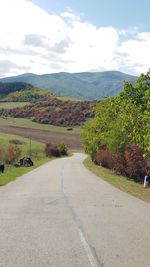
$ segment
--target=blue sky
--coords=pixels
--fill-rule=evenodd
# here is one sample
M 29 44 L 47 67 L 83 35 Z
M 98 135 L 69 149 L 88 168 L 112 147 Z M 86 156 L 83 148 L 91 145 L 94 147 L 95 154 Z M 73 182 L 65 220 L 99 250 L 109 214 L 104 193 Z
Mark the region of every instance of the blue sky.
M 0 4 L 0 77 L 4 77 L 16 75 L 29 72 L 39 74 L 61 72 L 75 72 L 116 70 L 134 75 L 138 75 L 143 72 L 147 72 L 150 67 L 150 15 L 149 17 L 150 4 L 150 0 L 125 0 L 127 1 L 119 0 L 86 0 L 25 0 L 2 0 Z
M 102 26 L 112 26 L 120 28 L 135 27 L 140 27 L 146 30 L 150 30 L 150 0 L 31 0 L 38 5 L 51 13 L 55 12 L 56 13 L 60 13 L 66 11 L 67 8 L 70 9 L 77 14 L 81 14 L 82 18 L 97 25 L 97 27 Z

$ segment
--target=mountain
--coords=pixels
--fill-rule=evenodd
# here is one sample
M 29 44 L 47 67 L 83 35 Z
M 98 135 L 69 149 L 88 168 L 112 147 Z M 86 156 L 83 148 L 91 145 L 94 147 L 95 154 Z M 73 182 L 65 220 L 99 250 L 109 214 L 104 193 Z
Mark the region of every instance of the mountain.
M 94 72 L 72 73 L 67 73 L 65 72 L 49 74 L 38 75 L 30 73 L 20 75 L 13 77 L 4 78 L 0 79 L 0 82 L 22 82 L 31 84 L 39 88 L 47 89 L 51 92 L 57 95 L 71 97 L 79 99 L 85 99 L 90 100 L 99 99 L 104 97 L 117 95 L 121 91 L 124 81 L 129 81 L 133 83 L 137 78 L 137 77 L 116 71 L 106 71 L 104 72 Z

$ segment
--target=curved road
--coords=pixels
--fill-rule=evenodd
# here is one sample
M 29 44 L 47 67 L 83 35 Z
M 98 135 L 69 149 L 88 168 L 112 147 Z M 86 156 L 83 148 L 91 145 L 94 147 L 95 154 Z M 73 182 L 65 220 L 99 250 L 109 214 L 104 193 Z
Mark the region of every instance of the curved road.
M 28 267 L 32 266 L 39 267 L 100 267 L 150 267 L 150 204 L 146 203 L 116 189 L 91 173 L 81 164 L 86 155 L 77 152 L 73 157 L 60 159 L 49 162 L 3 187 L 0 187 L 0 267 Z

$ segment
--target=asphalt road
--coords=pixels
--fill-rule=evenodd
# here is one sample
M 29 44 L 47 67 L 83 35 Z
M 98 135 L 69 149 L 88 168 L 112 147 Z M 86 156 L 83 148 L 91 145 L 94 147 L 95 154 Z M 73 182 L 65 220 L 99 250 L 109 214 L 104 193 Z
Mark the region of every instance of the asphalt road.
M 150 267 L 150 204 L 146 203 L 116 189 L 91 173 L 82 165 L 85 154 L 76 153 L 73 157 L 60 159 L 49 162 L 3 187 L 0 188 L 0 267 L 28 267 L 32 266 L 39 267 L 58 267 L 99 267 Z

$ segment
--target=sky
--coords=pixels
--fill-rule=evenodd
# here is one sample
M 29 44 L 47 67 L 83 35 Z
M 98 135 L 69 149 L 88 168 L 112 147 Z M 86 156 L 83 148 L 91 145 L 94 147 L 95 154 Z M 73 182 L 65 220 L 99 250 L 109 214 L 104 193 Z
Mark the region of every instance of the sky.
M 79 0 L 0 0 L 0 78 L 27 73 L 43 74 L 47 73 L 68 72 L 82 72 L 86 71 L 97 72 L 102 71 L 115 70 L 135 75 L 140 75 L 140 73 L 147 72 L 150 67 L 150 15 L 149 17 L 150 4 L 149 0 Z

